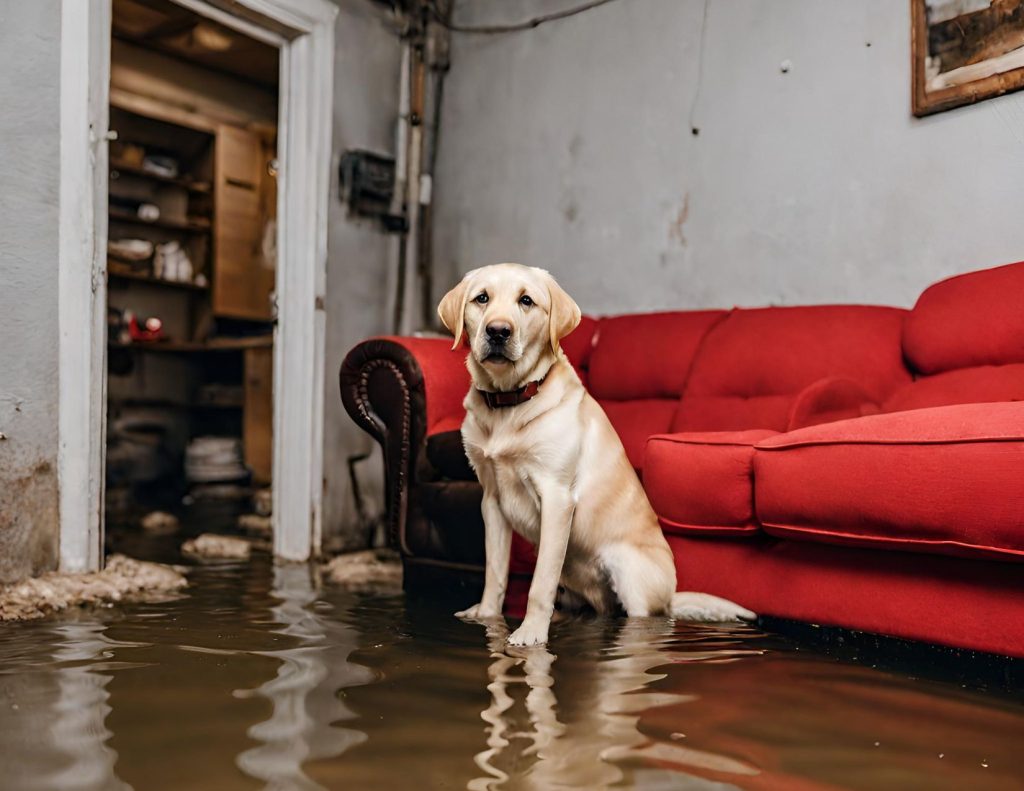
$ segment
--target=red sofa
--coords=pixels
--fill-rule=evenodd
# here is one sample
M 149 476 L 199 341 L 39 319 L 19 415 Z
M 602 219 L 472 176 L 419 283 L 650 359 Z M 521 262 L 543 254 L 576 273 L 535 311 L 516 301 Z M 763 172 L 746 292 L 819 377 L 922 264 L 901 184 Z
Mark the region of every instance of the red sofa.
M 873 306 L 823 306 L 654 313 L 585 320 L 562 345 L 586 385 L 610 417 L 647 491 L 676 557 L 680 587 L 726 596 L 764 615 L 1024 658 L 1024 402 L 1024 267 L 1021 263 L 950 278 L 925 290 L 912 311 Z M 426 578 L 478 579 L 483 559 L 480 491 L 462 452 L 458 429 L 469 384 L 462 350 L 452 352 L 444 339 L 384 338 L 363 342 L 349 353 L 341 369 L 342 398 L 351 416 L 383 444 L 391 537 L 404 556 L 409 584 Z M 513 556 L 514 585 L 523 589 L 531 567 L 531 549 L 520 541 Z

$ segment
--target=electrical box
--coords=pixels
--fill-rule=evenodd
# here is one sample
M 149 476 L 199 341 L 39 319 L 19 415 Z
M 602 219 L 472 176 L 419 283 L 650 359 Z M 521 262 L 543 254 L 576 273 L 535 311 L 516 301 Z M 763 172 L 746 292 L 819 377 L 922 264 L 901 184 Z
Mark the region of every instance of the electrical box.
M 395 159 L 363 150 L 349 150 L 342 155 L 339 165 L 339 187 L 341 200 L 348 204 L 350 212 L 357 216 L 379 219 L 389 231 L 405 231 L 405 218 L 400 215 L 393 215 L 390 211 L 394 195 L 395 173 Z

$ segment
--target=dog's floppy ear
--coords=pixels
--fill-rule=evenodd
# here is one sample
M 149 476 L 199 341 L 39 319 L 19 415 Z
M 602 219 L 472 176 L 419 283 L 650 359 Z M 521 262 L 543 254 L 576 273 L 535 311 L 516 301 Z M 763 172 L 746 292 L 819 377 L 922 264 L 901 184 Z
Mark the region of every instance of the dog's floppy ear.
M 461 342 L 464 326 L 464 321 L 469 275 L 467 274 L 461 281 L 442 298 L 437 310 L 443 325 L 454 335 L 453 350 L 457 348 Z
M 579 324 L 581 320 L 581 311 L 576 303 L 558 284 L 549 274 L 548 279 L 548 285 L 550 301 L 549 320 L 549 327 L 550 341 L 552 352 L 557 354 L 559 347 L 559 341 L 573 331 Z

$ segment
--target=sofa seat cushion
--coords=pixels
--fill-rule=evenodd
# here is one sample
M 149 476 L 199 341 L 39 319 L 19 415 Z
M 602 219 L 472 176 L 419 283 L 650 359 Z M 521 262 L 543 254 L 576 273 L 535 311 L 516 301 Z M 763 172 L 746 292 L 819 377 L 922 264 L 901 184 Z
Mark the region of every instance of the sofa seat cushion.
M 669 533 L 735 536 L 760 532 L 754 513 L 752 466 L 755 443 L 777 434 L 770 430 L 749 430 L 738 432 L 679 433 L 653 436 L 647 442 L 644 464 L 644 485 L 652 505 L 664 530 Z
M 1024 561 L 1024 402 L 959 405 L 884 414 L 811 427 L 760 441 L 754 455 L 755 511 L 763 529 L 776 536 L 858 546 L 1006 560 Z
M 656 399 L 645 399 L 633 401 L 612 401 L 600 400 L 599 402 L 616 431 L 624 447 L 630 463 L 638 472 L 642 469 L 645 443 L 650 436 L 668 431 L 677 407 L 676 400 Z

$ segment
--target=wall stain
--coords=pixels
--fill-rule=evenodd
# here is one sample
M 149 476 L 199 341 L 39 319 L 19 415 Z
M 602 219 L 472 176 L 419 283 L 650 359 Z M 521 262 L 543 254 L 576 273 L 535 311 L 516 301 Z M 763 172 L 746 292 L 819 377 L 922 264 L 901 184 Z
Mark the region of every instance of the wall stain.
M 684 226 L 688 218 L 689 210 L 689 192 L 684 195 L 682 204 L 675 217 L 670 221 L 668 229 L 668 237 L 669 241 L 674 241 L 684 248 L 687 244 L 687 240 L 684 233 Z
M 6 472 L 0 479 L 0 584 L 16 581 L 28 576 L 33 576 L 57 568 L 59 512 L 57 475 L 53 463 L 44 459 L 22 465 L 11 474 Z

